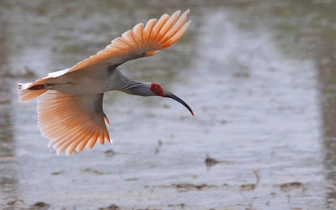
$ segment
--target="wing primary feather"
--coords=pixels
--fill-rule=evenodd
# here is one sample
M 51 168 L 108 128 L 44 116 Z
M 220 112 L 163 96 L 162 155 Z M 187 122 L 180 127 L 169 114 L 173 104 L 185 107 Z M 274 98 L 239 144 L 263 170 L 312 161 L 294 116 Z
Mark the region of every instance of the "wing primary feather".
M 129 47 L 134 48 L 134 47 L 125 40 L 119 37 L 117 39 L 118 41 L 123 43 L 124 44 L 128 45 Z
M 55 137 L 51 137 L 51 139 L 48 144 L 48 147 L 52 147 L 51 146 L 56 150 L 59 146 L 63 144 L 63 142 L 67 141 L 75 134 L 73 133 L 68 133 L 63 129 L 58 131 L 65 133 L 65 134 Z M 79 129 L 77 128 L 72 130 L 72 131 L 76 133 L 76 132 L 80 132 L 78 131 Z
M 109 138 L 110 140 L 109 134 L 107 130 L 108 129 L 103 129 L 104 133 L 104 137 L 100 143 L 103 144 L 104 144 L 105 139 L 107 142 L 110 142 Z
M 175 20 L 179 17 L 177 16 L 173 17 L 175 18 L 174 25 L 169 28 L 171 29 L 167 30 L 166 29 L 166 33 L 160 33 L 160 39 L 155 43 L 158 47 L 159 45 L 161 49 L 167 48 L 168 47 L 177 41 L 179 39 L 174 39 L 176 40 L 175 42 L 171 42 L 171 37 L 172 37 L 180 31 L 186 19 L 188 14 L 188 10 L 184 12 L 177 21 Z M 175 14 L 174 12 L 173 16 Z M 169 21 L 168 19 L 167 23 Z M 181 37 L 183 34 L 182 32 L 182 34 Z M 171 22 L 170 24 L 172 24 Z
M 184 34 L 188 28 L 191 23 L 191 20 L 189 21 L 183 25 L 181 29 L 175 34 L 170 38 L 168 43 L 164 43 L 166 44 L 162 46 L 167 47 L 171 45 L 180 39 Z
M 56 123 L 47 124 L 42 122 L 43 120 L 43 118 L 41 117 L 38 123 L 38 125 L 44 136 L 47 136 L 53 139 L 57 137 L 57 139 L 60 139 L 67 135 L 67 132 L 64 132 L 69 128 L 73 129 L 79 125 L 80 123 L 81 122 L 76 122 L 70 125 L 72 126 L 59 126 L 59 125 L 56 121 Z M 71 118 L 69 116 L 67 119 L 71 120 Z
M 97 142 L 97 141 L 99 142 L 104 141 L 105 135 L 104 136 L 105 132 L 103 128 L 99 128 L 98 131 L 98 135 L 96 139 L 92 139 L 88 141 L 90 142 L 87 142 L 86 148 L 87 147 L 91 149 L 93 148 L 93 147 Z
M 69 156 L 75 149 L 81 141 L 85 141 L 91 138 L 92 134 L 93 136 L 92 130 L 94 129 L 93 126 L 90 126 L 87 131 L 87 133 L 83 139 L 78 139 L 75 141 L 70 144 L 72 145 L 69 145 L 66 151 L 66 154 Z
M 140 47 L 144 47 L 144 34 L 145 36 L 144 31 L 144 26 L 145 25 L 141 24 L 140 31 L 141 35 L 139 36 L 141 36 L 141 40 L 142 46 Z
M 109 120 L 105 114 L 104 117 L 103 117 L 106 124 L 110 126 L 110 124 Z
M 160 31 L 160 34 L 165 34 L 173 25 L 176 21 L 179 16 L 181 11 L 179 10 L 175 12 L 174 12 L 163 26 Z
M 132 34 L 131 36 L 132 30 L 129 30 L 127 31 L 124 33 L 123 33 L 121 37 L 122 37 L 123 41 L 127 42 L 133 49 L 133 50 L 137 50 L 137 48 L 138 47 L 134 46 L 134 40 Z
M 70 133 L 66 132 L 69 128 L 67 127 L 61 126 L 63 127 L 57 127 L 57 125 L 51 126 L 47 126 L 49 127 L 39 125 L 39 127 L 41 131 L 43 136 L 50 140 L 48 144 L 48 147 L 52 146 L 63 139 L 68 137 L 66 136 Z M 77 125 L 73 125 L 71 129 L 76 129 L 79 123 Z M 58 129 L 52 129 L 55 128 L 55 127 Z M 50 131 L 51 128 L 52 130 Z
M 153 31 L 158 32 L 159 32 L 162 27 L 167 21 L 169 19 L 169 15 L 165 14 L 164 15 L 163 14 L 157 22 L 153 29 Z
M 100 139 L 99 137 L 99 142 L 100 144 L 104 144 L 104 140 L 106 135 L 106 133 L 104 129 L 102 129 L 102 135 Z
M 152 36 L 153 28 L 155 25 L 157 21 L 157 19 L 152 19 L 148 21 L 145 27 L 144 31 L 146 35 L 147 38 L 145 43 L 143 44 L 146 46 L 148 46 L 149 41 L 150 41 Z
M 134 42 L 137 47 L 138 50 L 140 47 L 137 42 L 136 36 L 134 31 L 131 30 L 130 33 L 130 35 L 134 41 Z
M 46 130 L 53 129 L 54 131 L 56 125 L 57 126 L 61 128 L 65 128 L 69 129 L 74 127 L 81 123 L 80 121 L 76 120 L 74 120 L 72 116 L 66 115 L 60 115 L 60 116 L 56 121 L 55 119 L 55 115 L 50 114 L 45 116 L 40 116 L 39 119 L 38 123 L 41 128 Z M 50 118 L 54 118 L 54 121 L 50 122 Z M 65 124 L 66 124 L 66 126 L 62 125 Z M 57 112 L 56 114 L 58 114 Z
M 98 134 L 97 138 L 92 138 L 87 142 L 86 147 L 91 149 L 95 144 L 100 137 Z
M 173 44 L 179 40 L 184 34 L 188 28 L 191 23 L 191 20 L 189 21 L 185 24 L 183 26 L 175 35 L 170 38 L 168 43 L 165 43 L 167 44 L 163 46 L 167 46 L 167 47 Z
M 58 142 L 65 138 L 69 138 L 69 132 L 65 132 L 70 129 L 73 130 L 77 130 L 77 129 L 79 126 L 80 122 L 79 122 L 69 126 L 63 126 L 58 129 L 54 130 L 53 128 L 57 126 L 58 125 L 55 125 L 51 127 L 41 127 L 41 131 L 42 130 L 44 131 L 41 133 L 44 133 L 51 139 L 49 143 L 49 146 L 52 146 Z M 49 130 L 52 129 L 51 131 Z
M 59 138 L 55 141 L 54 142 L 52 145 L 55 150 L 57 150 L 64 142 L 68 141 L 74 137 L 78 132 L 80 132 L 79 126 L 75 127 L 77 128 L 71 130 L 71 132 L 67 132 L 64 136 Z
M 91 138 L 92 138 L 93 135 L 95 135 L 94 129 L 95 129 L 93 125 L 90 129 L 90 134 L 86 137 L 88 138 L 86 138 L 81 141 L 79 141 L 75 144 L 74 145 L 73 150 L 71 151 L 72 153 L 74 149 L 75 150 L 78 152 L 80 151 L 76 148 L 80 147 L 80 146 L 82 143 L 85 147 L 86 142 Z M 83 146 L 82 150 L 84 148 Z
M 128 47 L 130 47 L 129 45 L 121 40 L 120 40 L 121 38 L 119 37 L 115 39 L 114 39 L 111 44 L 112 46 L 117 48 L 122 51 L 124 51 L 124 52 L 128 50 Z
M 173 27 L 169 30 L 165 36 L 167 39 L 171 39 L 169 38 L 174 35 L 183 25 L 186 19 L 187 19 L 187 15 L 188 15 L 190 10 L 189 9 L 185 11 L 179 18 L 175 23 Z
M 73 152 L 76 146 L 77 146 L 79 142 L 84 141 L 87 139 L 89 139 L 91 135 L 91 130 L 93 130 L 93 126 L 88 125 L 88 127 L 83 130 L 83 127 L 82 130 L 82 135 L 78 136 L 77 139 L 66 146 L 66 154 L 69 155 Z
M 97 141 L 99 142 L 104 141 L 105 135 L 104 136 L 105 132 L 103 128 L 99 128 L 98 131 L 98 135 L 96 139 L 90 139 L 86 146 L 87 147 L 91 149 L 92 149 L 94 145 L 95 145 Z
M 72 136 L 71 139 L 68 139 L 62 143 L 62 144 L 58 146 L 57 151 L 59 151 L 59 155 L 60 154 L 70 146 L 74 141 L 74 139 L 77 139 L 82 140 L 83 136 L 84 138 L 86 134 L 87 136 L 87 133 L 83 131 L 83 130 L 79 128 L 78 131 L 79 129 L 78 133 L 74 133 L 76 134 Z
M 76 151 L 79 152 L 83 150 L 87 144 L 91 139 L 96 139 L 98 135 L 98 134 L 99 133 L 94 131 L 92 136 L 90 137 L 92 138 L 90 138 L 85 141 L 80 142 L 80 144 L 76 147 Z
M 144 25 L 143 27 L 143 23 L 141 23 L 137 24 L 137 25 L 133 27 L 133 34 L 132 32 L 133 37 L 136 41 L 137 42 L 138 48 L 142 48 L 143 47 L 143 43 L 142 32 Z
M 58 152 L 56 153 L 60 154 L 72 143 L 76 140 L 81 140 L 83 136 L 84 136 L 88 133 L 81 128 L 83 127 L 77 127 L 77 129 L 72 131 L 71 133 L 67 133 L 70 135 L 68 135 L 53 145 L 53 148 Z
M 77 126 L 67 127 L 62 127 L 58 129 L 52 129 L 57 126 L 56 124 L 52 127 L 41 127 L 40 125 L 40 130 L 43 131 L 41 132 L 46 134 L 44 136 L 52 140 L 51 141 L 55 142 L 58 140 L 56 139 L 61 139 L 65 137 L 67 134 L 67 132 L 64 132 L 68 129 L 72 129 L 76 127 Z
M 167 14 L 163 14 L 155 25 L 153 29 L 153 35 L 150 39 L 148 43 L 148 45 L 151 45 L 151 43 L 155 42 L 157 37 L 158 36 L 163 25 L 165 24 L 169 17 Z

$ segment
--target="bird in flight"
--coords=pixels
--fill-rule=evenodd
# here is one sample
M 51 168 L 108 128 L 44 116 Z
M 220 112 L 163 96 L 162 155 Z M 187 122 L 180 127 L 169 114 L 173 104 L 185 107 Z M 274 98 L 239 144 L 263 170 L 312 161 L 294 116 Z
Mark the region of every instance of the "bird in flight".
M 94 55 L 76 64 L 70 68 L 50 73 L 45 77 L 37 80 L 31 83 L 18 84 L 20 102 L 28 102 L 37 97 L 38 126 L 42 135 L 49 140 L 48 147 L 52 146 L 58 155 L 64 152 L 69 156 L 75 149 L 78 153 L 86 147 L 91 148 L 98 142 L 102 144 L 106 141 L 112 143 L 107 130 L 106 124 L 110 125 L 109 121 L 103 110 L 103 97 L 105 92 L 115 90 L 124 92 L 131 95 L 150 96 L 160 96 L 174 99 L 183 105 L 194 115 L 192 109 L 181 99 L 172 93 L 162 88 L 161 85 L 155 82 L 144 82 L 132 80 L 120 71 L 118 67 L 125 62 L 135 59 L 152 56 L 156 54 L 162 49 L 169 47 L 180 39 L 188 28 L 191 22 L 190 20 L 186 22 L 190 10 L 186 10 L 182 15 L 180 11 L 177 11 L 170 16 L 166 14 L 162 15 L 159 19 L 150 19 L 146 24 L 140 23 L 134 26 L 132 30 L 127 31 L 119 37 L 114 39 L 107 47 Z

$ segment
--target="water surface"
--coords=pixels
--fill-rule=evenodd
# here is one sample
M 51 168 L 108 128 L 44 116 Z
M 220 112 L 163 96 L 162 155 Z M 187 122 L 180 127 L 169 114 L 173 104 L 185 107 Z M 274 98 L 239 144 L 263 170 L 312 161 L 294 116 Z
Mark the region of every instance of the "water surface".
M 10 0 L 1 2 L 0 63 L 1 76 L 0 99 L 0 207 L 6 209 L 111 209 L 115 208 L 126 209 L 336 209 L 335 160 L 336 119 L 334 90 L 335 81 L 335 4 L 327 1 L 208 1 L 154 2 L 145 3 L 126 1 L 80 1 L 47 3 L 43 1 L 32 1 L 16 4 Z M 23 104 L 18 101 L 16 83 L 34 80 L 51 72 L 69 67 L 103 48 L 114 38 L 138 23 L 179 9 L 191 9 L 190 18 L 193 22 L 185 36 L 176 44 L 153 57 L 130 62 L 120 67 L 132 79 L 158 82 L 187 102 L 195 111 L 195 118 L 182 106 L 174 101 L 162 98 L 142 98 L 115 92 L 105 94 L 104 109 L 111 122 L 109 129 L 110 135 L 114 141 L 112 145 L 99 145 L 68 157 L 64 155 L 57 156 L 40 134 L 37 127 L 36 102 Z

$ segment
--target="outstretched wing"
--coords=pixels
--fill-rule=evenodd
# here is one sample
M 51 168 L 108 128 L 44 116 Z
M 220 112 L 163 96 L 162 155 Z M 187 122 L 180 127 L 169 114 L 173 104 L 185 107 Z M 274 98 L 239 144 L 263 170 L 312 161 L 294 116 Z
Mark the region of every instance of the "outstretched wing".
M 189 13 L 189 9 L 180 16 L 181 11 L 177 11 L 170 16 L 166 14 L 162 15 L 158 21 L 155 19 L 150 19 L 145 26 L 142 22 L 133 27 L 133 29 L 123 33 L 121 37 L 115 38 L 105 49 L 100 51 L 96 54 L 78 63 L 66 71 L 66 73 L 97 64 L 103 63 L 107 63 L 110 65 L 119 65 L 130 60 L 148 56 L 153 56 L 160 50 L 169 47 L 180 39 L 186 31 L 192 21 L 185 22 Z
M 66 154 L 69 155 L 75 150 L 79 152 L 83 150 L 85 146 L 91 149 L 97 141 L 104 145 L 104 141 L 111 142 L 105 123 L 109 124 L 108 120 L 102 109 L 103 94 L 95 95 L 75 95 L 65 94 L 55 91 L 49 90 L 38 98 L 38 124 L 42 135 L 46 138 L 50 140 L 48 146 L 52 146 L 56 151 L 59 154 L 66 150 Z

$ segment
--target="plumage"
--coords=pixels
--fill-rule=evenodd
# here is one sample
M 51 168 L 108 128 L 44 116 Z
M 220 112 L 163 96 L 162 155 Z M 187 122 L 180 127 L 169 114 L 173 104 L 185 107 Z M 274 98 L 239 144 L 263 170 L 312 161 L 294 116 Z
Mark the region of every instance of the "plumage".
M 91 148 L 97 143 L 112 142 L 106 127 L 110 123 L 103 111 L 102 104 L 104 91 L 118 90 L 130 94 L 148 96 L 155 96 L 156 93 L 152 91 L 152 83 L 139 82 L 132 80 L 119 71 L 117 67 L 127 61 L 144 57 L 153 56 L 161 50 L 170 46 L 179 40 L 186 31 L 192 21 L 186 21 L 189 11 L 188 9 L 181 16 L 181 11 L 177 11 L 170 16 L 166 14 L 162 15 L 159 19 L 150 19 L 146 24 L 140 23 L 135 25 L 132 30 L 127 31 L 120 36 L 112 40 L 110 44 L 96 54 L 76 64 L 70 68 L 50 73 L 45 77 L 32 82 L 18 85 L 20 101 L 26 103 L 38 97 L 38 125 L 42 135 L 49 140 L 48 146 L 54 148 L 58 154 L 65 151 L 68 156 L 75 150 L 78 152 L 82 151 L 85 147 Z M 178 101 L 188 108 L 193 115 L 193 113 L 189 106 L 176 96 L 167 91 L 167 96 L 160 94 L 160 96 L 170 97 Z
M 177 41 L 182 37 L 189 25 L 190 25 L 191 21 L 185 22 L 190 10 L 186 10 L 181 16 L 178 20 L 177 19 L 178 15 L 174 15 L 175 13 L 179 14 L 180 10 L 171 15 L 175 18 L 171 22 L 178 21 L 171 29 L 173 31 L 168 31 L 167 34 L 161 34 L 158 36 L 156 36 L 157 32 L 156 29 L 161 28 L 164 23 L 166 23 L 162 17 L 170 16 L 166 15 L 161 16 L 162 21 L 154 25 L 151 22 L 150 25 L 151 26 L 147 32 L 145 32 L 144 27 L 136 25 L 133 29 L 123 33 L 121 37 L 114 39 L 105 49 L 75 65 L 68 70 L 68 72 L 75 71 L 87 66 L 94 65 L 98 63 L 107 63 L 111 65 L 121 64 L 127 61 L 143 57 L 150 55 L 152 51 L 160 50 L 168 47 Z M 183 25 L 186 26 L 182 33 L 178 33 Z M 151 20 L 147 22 L 147 24 L 152 21 Z M 146 45 L 144 40 L 147 40 Z M 173 36 L 177 34 L 179 36 Z M 173 40 L 170 39 L 173 37 Z
M 75 95 L 65 94 L 52 90 L 48 90 L 47 92 L 38 98 L 38 124 L 41 132 L 44 137 L 50 140 L 48 147 L 51 146 L 57 151 L 57 155 L 63 152 L 67 147 L 71 145 L 66 152 L 69 156 L 79 144 L 81 142 L 91 140 L 89 143 L 83 146 L 87 146 L 88 148 L 92 148 L 95 142 L 99 141 L 103 145 L 105 141 L 113 143 L 112 142 L 109 137 L 106 127 L 104 118 L 106 118 L 102 108 L 102 103 L 103 95 Z

